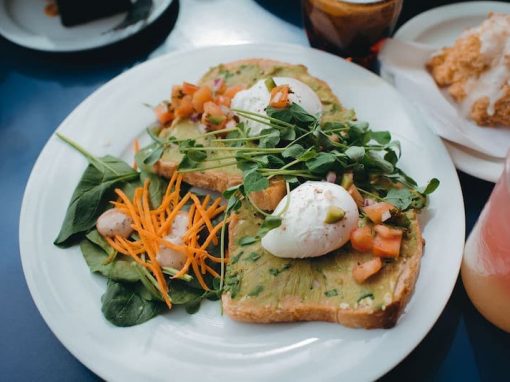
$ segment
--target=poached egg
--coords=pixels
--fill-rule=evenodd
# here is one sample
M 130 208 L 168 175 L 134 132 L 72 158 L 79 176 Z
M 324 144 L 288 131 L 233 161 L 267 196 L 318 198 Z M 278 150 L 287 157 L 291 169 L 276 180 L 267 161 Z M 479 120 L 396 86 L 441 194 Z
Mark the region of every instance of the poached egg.
M 321 256 L 339 248 L 349 241 L 351 233 L 358 225 L 359 218 L 357 205 L 348 192 L 342 187 L 334 183 L 315 181 L 309 181 L 299 186 L 282 199 L 273 213 L 275 216 L 281 214 L 282 222 L 280 226 L 268 232 L 261 240 L 262 247 L 275 256 L 285 258 L 304 258 Z M 289 196 L 290 199 L 287 210 L 284 211 Z
M 319 98 L 313 90 L 306 84 L 296 79 L 288 77 L 273 77 L 273 80 L 277 86 L 284 85 L 288 85 L 290 89 L 289 98 L 290 103 L 296 103 L 311 115 L 319 115 L 322 111 L 322 104 Z M 238 92 L 231 101 L 231 108 L 239 109 L 260 114 L 266 115 L 265 108 L 269 105 L 270 99 L 270 92 L 265 83 L 266 79 L 262 79 L 248 89 Z M 249 130 L 249 135 L 254 136 L 259 135 L 262 130 L 268 128 L 267 125 L 239 116 L 241 123 L 242 121 Z

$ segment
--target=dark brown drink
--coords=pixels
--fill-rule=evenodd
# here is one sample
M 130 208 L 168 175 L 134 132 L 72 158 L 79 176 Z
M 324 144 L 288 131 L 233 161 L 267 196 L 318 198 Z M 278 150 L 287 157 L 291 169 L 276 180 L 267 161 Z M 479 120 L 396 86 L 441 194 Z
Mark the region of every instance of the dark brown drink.
M 312 46 L 353 60 L 365 66 L 369 66 L 375 55 L 373 45 L 391 34 L 399 16 L 402 6 L 402 0 L 307 0 L 302 0 L 304 21 L 309 41 Z

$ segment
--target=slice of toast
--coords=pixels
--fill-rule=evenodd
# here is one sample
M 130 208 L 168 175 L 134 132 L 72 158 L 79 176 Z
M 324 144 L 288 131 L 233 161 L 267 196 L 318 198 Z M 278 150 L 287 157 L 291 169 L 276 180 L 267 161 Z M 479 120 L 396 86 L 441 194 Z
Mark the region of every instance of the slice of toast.
M 344 109 L 330 88 L 325 82 L 310 75 L 306 67 L 302 65 L 292 65 L 276 61 L 260 59 L 248 59 L 220 65 L 212 68 L 202 77 L 198 84 L 213 87 L 215 80 L 222 79 L 227 86 L 240 85 L 251 86 L 260 79 L 272 76 L 293 77 L 309 85 L 318 95 L 323 105 L 322 121 L 332 120 L 339 121 L 352 119 L 354 115 L 353 111 Z M 224 191 L 228 188 L 242 183 L 242 173 L 234 166 L 225 164 L 225 168 L 214 169 L 198 172 L 184 173 L 184 181 L 192 185 L 220 192 Z M 267 211 L 273 211 L 281 199 L 285 196 L 286 190 L 284 181 L 280 179 L 274 179 L 266 190 L 260 191 L 250 195 L 253 202 L 260 208 Z M 193 123 L 189 120 L 178 121 L 161 133 L 166 136 L 175 136 L 179 138 L 192 138 L 203 144 L 208 144 L 199 140 L 202 133 L 197 123 Z M 161 159 L 154 167 L 155 172 L 164 177 L 170 177 L 176 169 L 182 157 L 176 147 L 166 151 Z
M 357 252 L 348 245 L 333 253 L 315 259 L 285 259 L 276 257 L 263 250 L 259 241 L 243 247 L 238 241 L 245 236 L 255 236 L 262 219 L 247 207 L 243 207 L 229 225 L 229 253 L 230 259 L 225 282 L 226 290 L 222 297 L 224 312 L 233 319 L 246 322 L 260 323 L 306 321 L 329 321 L 357 328 L 390 328 L 395 325 L 411 295 L 419 272 L 423 246 L 422 238 L 415 211 L 407 213 L 410 223 L 402 244 L 400 257 L 396 260 L 386 261 L 381 271 L 360 285 L 352 278 L 352 269 L 358 263 L 373 258 L 371 254 Z

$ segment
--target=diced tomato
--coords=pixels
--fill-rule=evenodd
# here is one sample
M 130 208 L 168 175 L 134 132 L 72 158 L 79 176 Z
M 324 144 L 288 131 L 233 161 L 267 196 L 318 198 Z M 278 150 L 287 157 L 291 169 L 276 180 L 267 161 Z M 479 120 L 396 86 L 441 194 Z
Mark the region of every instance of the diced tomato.
M 192 100 L 192 103 L 194 110 L 200 113 L 204 113 L 204 104 L 207 102 L 212 100 L 213 98 L 212 90 L 208 87 L 207 86 L 203 86 L 198 89 L 198 90 L 194 92 Z
M 187 96 L 184 96 L 175 110 L 175 115 L 178 117 L 185 118 L 190 116 L 193 112 L 193 110 L 192 99 L 190 95 L 185 95 Z
M 351 234 L 350 238 L 352 247 L 357 250 L 361 252 L 367 252 L 372 250 L 373 244 L 373 236 L 371 228 L 368 226 L 362 226 L 364 227 L 359 227 L 354 230 Z
M 354 280 L 358 283 L 362 283 L 370 277 L 374 275 L 380 271 L 383 265 L 381 260 L 378 256 L 368 261 L 357 265 L 353 268 L 352 273 Z
M 235 86 L 228 87 L 223 93 L 223 95 L 230 98 L 231 99 L 240 91 L 245 89 L 246 87 L 243 85 L 233 85 Z
M 374 239 L 373 250 L 372 250 L 374 255 L 384 257 L 398 257 L 400 253 L 401 242 L 402 242 L 403 231 L 399 229 L 389 227 L 382 225 L 376 225 L 375 228 L 376 234 Z
M 211 101 L 210 101 L 203 104 L 204 111 L 202 115 L 202 123 L 207 126 L 211 130 L 218 130 L 223 129 L 227 121 L 227 116 L 223 112 L 220 106 Z
M 277 86 L 271 90 L 271 93 L 269 105 L 272 107 L 277 108 L 283 108 L 287 106 L 289 101 L 288 94 L 289 96 L 289 86 L 287 85 L 279 85 L 281 86 Z
M 374 227 L 377 234 L 384 238 L 390 239 L 395 238 L 402 238 L 403 234 L 402 230 L 397 228 L 393 228 L 386 225 L 379 224 Z
M 175 84 L 172 88 L 171 97 L 171 101 L 172 105 L 176 106 L 184 96 L 185 95 L 182 90 L 182 86 L 176 85 Z
M 366 214 L 373 223 L 379 224 L 386 220 L 385 217 L 389 212 L 396 208 L 392 204 L 384 202 L 380 202 L 369 206 L 364 207 L 363 209 Z
M 162 102 L 154 108 L 154 111 L 158 120 L 161 124 L 165 124 L 173 120 L 174 116 L 174 114 L 171 110 L 167 102 Z
M 360 193 L 359 192 L 355 185 L 351 185 L 348 190 L 348 192 L 354 200 L 358 207 L 358 208 L 362 208 L 364 204 L 364 199 Z
M 216 103 L 220 105 L 224 105 L 225 106 L 230 107 L 231 103 L 231 99 L 229 97 L 222 95 L 216 97 Z
M 182 92 L 186 95 L 193 95 L 199 88 L 199 87 L 193 84 L 187 82 L 183 82 L 182 87 Z

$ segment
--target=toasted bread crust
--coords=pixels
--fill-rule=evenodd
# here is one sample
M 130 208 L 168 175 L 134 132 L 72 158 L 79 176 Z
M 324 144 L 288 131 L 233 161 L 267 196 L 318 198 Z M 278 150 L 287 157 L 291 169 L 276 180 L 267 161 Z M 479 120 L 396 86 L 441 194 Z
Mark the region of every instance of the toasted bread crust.
M 199 172 L 183 173 L 183 181 L 194 186 L 218 192 L 222 192 L 231 187 L 242 183 L 242 175 L 227 175 L 220 170 L 209 170 L 204 172 Z M 166 178 L 170 178 L 177 169 L 178 165 L 176 162 L 166 161 L 159 160 L 154 166 L 155 173 Z
M 280 303 L 277 308 L 270 305 L 261 306 L 254 304 L 248 299 L 233 300 L 228 293 L 224 293 L 222 297 L 223 308 L 225 313 L 234 320 L 256 323 L 291 322 L 300 321 L 324 321 L 342 324 L 349 327 L 370 329 L 375 328 L 390 328 L 394 326 L 404 309 L 412 294 L 419 271 L 423 248 L 420 244 L 415 254 L 401 262 L 400 276 L 395 287 L 391 303 L 382 310 L 374 310 L 369 307 L 343 309 L 337 306 L 328 305 L 317 303 L 304 303 L 294 298 L 290 298 Z M 233 216 L 229 229 L 229 243 L 235 243 L 232 233 L 238 221 L 237 216 Z M 423 242 L 417 221 L 415 227 L 418 243 Z M 229 244 L 229 253 L 233 252 L 232 244 Z
M 238 185 L 242 183 L 242 175 L 227 175 L 220 170 L 210 170 L 205 172 L 201 172 L 183 173 L 183 181 L 191 185 L 202 188 L 219 192 L 223 192 L 229 188 Z M 266 211 L 273 211 L 286 193 L 286 188 L 285 181 L 279 178 L 275 178 L 270 181 L 269 187 L 261 191 L 253 192 L 250 195 L 251 201 L 259 208 Z M 154 170 L 157 174 L 166 178 L 171 178 L 173 174 L 177 169 L 178 165 L 174 162 L 160 160 L 154 166 Z

